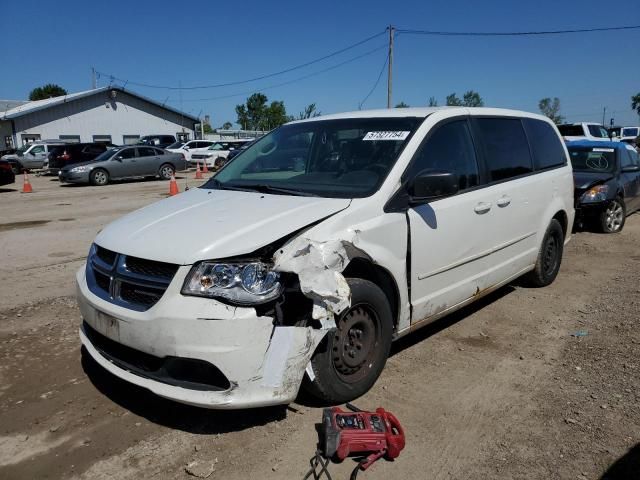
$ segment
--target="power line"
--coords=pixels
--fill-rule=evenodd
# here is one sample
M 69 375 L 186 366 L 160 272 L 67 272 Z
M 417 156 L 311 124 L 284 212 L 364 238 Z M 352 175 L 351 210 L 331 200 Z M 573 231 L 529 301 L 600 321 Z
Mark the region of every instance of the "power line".
M 377 78 L 373 86 L 366 96 L 365 97 L 359 104 L 359 109 L 361 109 L 364 104 L 375 90 L 377 87 L 381 79 L 385 69 L 388 63 L 389 57 L 388 55 L 385 55 L 385 60 Z
M 182 100 L 186 102 L 209 101 L 231 98 L 260 92 L 271 89 L 276 88 L 298 82 L 309 78 L 335 69 L 363 58 L 383 49 L 387 48 L 386 43 L 366 52 L 331 66 L 288 81 L 261 88 L 253 89 L 249 91 L 241 92 L 227 95 L 205 98 Z M 167 101 L 175 101 L 175 99 L 167 99 Z
M 262 75 L 248 79 L 238 81 L 216 84 L 185 87 L 162 85 L 156 85 L 139 82 L 131 81 L 119 78 L 107 73 L 101 72 L 96 72 L 102 75 L 121 82 L 127 82 L 133 85 L 149 88 L 165 89 L 172 90 L 191 90 L 217 88 L 244 84 L 273 77 L 288 73 L 295 70 L 300 69 L 325 60 L 338 55 L 347 51 L 353 49 L 378 37 L 385 34 L 387 30 L 385 30 L 341 49 L 307 62 L 276 72 Z
M 397 33 L 442 36 L 521 36 L 548 35 L 569 34 L 595 32 L 640 29 L 640 25 L 633 25 L 631 26 L 601 27 L 592 28 L 576 29 L 537 31 L 509 32 L 464 32 L 442 31 L 421 30 L 411 29 L 397 29 Z

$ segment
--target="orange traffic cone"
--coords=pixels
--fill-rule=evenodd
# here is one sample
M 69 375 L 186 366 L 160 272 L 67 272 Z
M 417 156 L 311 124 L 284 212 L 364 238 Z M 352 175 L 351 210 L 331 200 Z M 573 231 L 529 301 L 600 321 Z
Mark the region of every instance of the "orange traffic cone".
M 24 171 L 24 179 L 22 193 L 32 193 L 33 191 L 32 187 L 29 181 L 28 176 L 26 171 Z
M 200 168 L 199 161 L 198 161 L 195 175 L 195 179 L 203 179 L 203 177 L 202 172 Z M 206 163 L 205 164 L 206 166 Z
M 170 182 L 169 193 L 170 196 L 173 196 L 179 193 L 179 191 L 177 183 L 174 174 L 172 174 Z
M 204 174 L 210 173 L 209 172 L 207 164 L 206 160 L 206 158 L 203 163 L 203 170 L 202 170 Z

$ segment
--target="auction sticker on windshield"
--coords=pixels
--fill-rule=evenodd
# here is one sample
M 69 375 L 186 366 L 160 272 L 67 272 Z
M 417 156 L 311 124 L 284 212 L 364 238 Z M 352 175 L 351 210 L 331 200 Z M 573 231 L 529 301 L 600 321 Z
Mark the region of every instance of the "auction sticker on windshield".
M 612 148 L 593 148 L 592 152 L 613 152 L 616 151 Z
M 376 131 L 372 132 L 368 132 L 363 138 L 362 141 L 379 141 L 383 140 L 400 141 L 406 139 L 410 133 L 409 131 Z

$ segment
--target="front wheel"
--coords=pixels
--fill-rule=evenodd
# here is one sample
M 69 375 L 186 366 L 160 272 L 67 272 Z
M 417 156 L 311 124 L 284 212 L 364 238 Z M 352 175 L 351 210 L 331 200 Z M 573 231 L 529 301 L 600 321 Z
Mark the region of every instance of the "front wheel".
M 174 169 L 172 165 L 168 164 L 163 164 L 160 168 L 158 173 L 159 177 L 163 180 L 169 180 L 174 174 Z
M 105 170 L 101 169 L 96 169 L 91 172 L 90 179 L 91 184 L 97 186 L 103 186 L 108 184 L 109 180 L 109 174 Z
M 524 280 L 529 286 L 536 287 L 544 287 L 550 285 L 555 279 L 560 268 L 563 253 L 564 239 L 564 232 L 558 220 L 552 219 L 546 232 L 538 255 L 534 270 L 528 273 Z
M 626 210 L 624 202 L 621 198 L 616 198 L 610 202 L 609 206 L 600 214 L 600 227 L 603 233 L 617 233 L 623 230 L 626 218 Z
M 337 404 L 351 401 L 367 392 L 373 385 L 383 370 L 390 350 L 393 327 L 392 313 L 387 297 L 379 287 L 370 281 L 361 279 L 348 279 L 352 297 L 351 306 L 336 319 L 336 327 L 329 332 L 312 357 L 311 364 L 314 376 L 313 381 L 306 378 L 303 386 L 313 397 L 330 404 Z

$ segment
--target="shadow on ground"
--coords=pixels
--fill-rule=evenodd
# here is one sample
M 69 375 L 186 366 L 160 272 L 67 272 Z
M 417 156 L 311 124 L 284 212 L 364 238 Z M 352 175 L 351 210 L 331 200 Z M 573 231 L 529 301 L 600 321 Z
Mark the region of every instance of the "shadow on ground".
M 610 466 L 602 476 L 600 480 L 634 480 L 640 478 L 640 443 L 633 447 L 623 456 Z
M 286 418 L 286 406 L 266 407 L 262 408 L 239 410 L 210 410 L 177 403 L 160 397 L 143 388 L 128 383 L 111 374 L 98 365 L 83 347 L 81 360 L 83 369 L 94 386 L 103 394 L 123 408 L 152 422 L 170 428 L 196 434 L 211 434 L 224 433 L 243 430 Z

